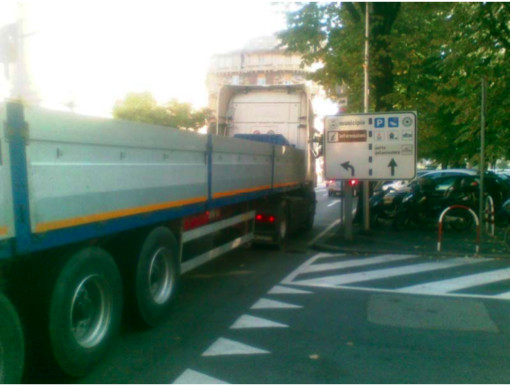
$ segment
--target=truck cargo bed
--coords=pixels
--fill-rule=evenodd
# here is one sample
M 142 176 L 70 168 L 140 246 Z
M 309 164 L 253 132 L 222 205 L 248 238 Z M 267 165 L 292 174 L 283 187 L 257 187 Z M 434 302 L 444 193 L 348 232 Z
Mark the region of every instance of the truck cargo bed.
M 1 156 L 0 171 L 0 240 L 15 238 L 15 253 L 26 253 L 163 221 L 223 205 L 262 197 L 278 190 L 292 189 L 305 183 L 304 152 L 293 148 L 226 137 L 198 134 L 172 128 L 108 119 L 92 118 L 11 103 L 0 105 L 0 120 L 5 123 L 0 133 Z M 1 256 L 6 257 L 13 251 L 3 243 Z

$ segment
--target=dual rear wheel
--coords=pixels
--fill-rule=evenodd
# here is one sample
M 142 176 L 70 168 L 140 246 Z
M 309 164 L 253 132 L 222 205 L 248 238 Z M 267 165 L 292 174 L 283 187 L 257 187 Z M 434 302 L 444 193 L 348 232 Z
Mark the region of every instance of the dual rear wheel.
M 87 247 L 72 255 L 60 270 L 51 294 L 49 305 L 47 333 L 51 352 L 55 363 L 63 372 L 71 376 L 84 376 L 105 355 L 118 332 L 122 316 L 123 302 L 123 289 L 121 276 L 114 260 L 104 249 L 96 247 Z M 178 285 L 180 276 L 177 243 L 170 230 L 164 227 L 159 227 L 152 230 L 144 239 L 133 267 L 132 274 L 124 277 L 126 285 L 131 289 L 129 293 L 138 317 L 145 325 L 156 326 L 164 320 L 168 313 Z

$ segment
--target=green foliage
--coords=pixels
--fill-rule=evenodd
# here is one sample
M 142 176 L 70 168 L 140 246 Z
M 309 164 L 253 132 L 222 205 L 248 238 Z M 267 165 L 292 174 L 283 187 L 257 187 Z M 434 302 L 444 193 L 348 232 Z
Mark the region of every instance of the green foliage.
M 510 158 L 510 75 L 508 70 L 510 43 L 510 3 L 405 3 L 374 3 L 371 19 L 371 58 L 370 69 L 371 111 L 416 110 L 419 116 L 419 156 L 432 159 L 446 166 L 461 166 L 467 161 L 477 162 L 479 150 L 481 85 L 482 76 L 488 80 L 486 151 L 490 163 L 501 157 Z M 300 10 L 288 13 L 288 27 L 280 36 L 289 50 L 302 53 L 307 63 L 320 62 L 324 66 L 313 75 L 313 79 L 324 87 L 329 96 L 335 99 L 335 87 L 343 82 L 349 86 L 349 112 L 362 112 L 364 37 L 364 3 L 305 3 Z
M 191 104 L 185 103 L 181 103 L 174 99 L 163 105 L 159 105 L 153 96 L 148 92 L 130 93 L 122 100 L 117 102 L 114 107 L 114 117 L 120 119 L 172 127 L 182 129 L 191 129 L 196 130 L 204 126 L 212 115 L 212 113 L 209 109 L 205 108 L 198 110 L 193 110 Z

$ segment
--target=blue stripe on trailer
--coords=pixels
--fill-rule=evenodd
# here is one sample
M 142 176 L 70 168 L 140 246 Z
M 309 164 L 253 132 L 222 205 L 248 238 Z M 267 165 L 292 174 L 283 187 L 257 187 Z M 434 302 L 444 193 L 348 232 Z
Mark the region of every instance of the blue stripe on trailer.
M 31 251 L 31 231 L 27 168 L 26 151 L 26 134 L 29 127 L 25 121 L 23 107 L 21 103 L 8 102 L 6 105 L 6 130 L 9 143 L 11 166 L 11 172 L 13 197 L 15 228 L 16 233 L 15 244 L 16 251 L 22 254 Z

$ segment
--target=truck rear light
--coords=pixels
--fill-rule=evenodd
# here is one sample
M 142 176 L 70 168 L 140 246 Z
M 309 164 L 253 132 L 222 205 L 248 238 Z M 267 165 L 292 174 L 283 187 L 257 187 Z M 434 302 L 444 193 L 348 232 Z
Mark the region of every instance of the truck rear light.
M 272 215 L 266 215 L 258 214 L 255 216 L 255 220 L 258 222 L 267 223 L 274 223 L 276 219 L 276 217 Z

